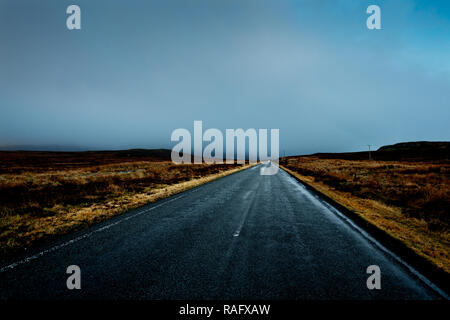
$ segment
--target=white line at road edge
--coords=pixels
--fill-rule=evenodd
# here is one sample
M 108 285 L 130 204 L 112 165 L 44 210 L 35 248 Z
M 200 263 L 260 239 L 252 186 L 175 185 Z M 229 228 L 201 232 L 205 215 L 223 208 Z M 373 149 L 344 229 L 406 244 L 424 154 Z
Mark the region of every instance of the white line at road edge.
M 357 225 L 349 218 L 342 213 L 337 209 L 327 202 L 322 199 L 317 195 L 310 192 L 302 183 L 295 179 L 288 173 L 286 171 L 282 170 L 287 176 L 290 180 L 290 182 L 296 184 L 304 194 L 308 197 L 314 202 L 319 203 L 326 209 L 333 213 L 349 225 L 359 233 L 370 242 L 377 247 L 386 254 L 390 256 L 399 263 L 408 269 L 410 273 L 411 273 L 418 278 L 430 288 L 449 301 L 449 296 L 432 282 L 427 278 L 420 273 L 414 268 L 394 253 L 388 249 L 380 243 L 369 234 Z
M 127 217 L 121 219 L 115 222 L 99 228 L 91 232 L 85 234 L 63 243 L 55 246 L 49 249 L 44 250 L 36 254 L 30 256 L 21 260 L 0 268 L 0 273 L 4 272 L 11 269 L 15 268 L 15 267 L 36 259 L 46 254 L 50 253 L 74 243 L 87 238 L 94 234 L 108 229 L 114 226 L 119 224 L 123 221 L 126 221 L 139 216 L 150 211 L 155 209 L 161 206 L 176 200 L 186 196 L 186 194 L 196 192 L 198 191 L 198 187 L 194 189 L 189 191 L 183 192 L 184 194 L 154 206 L 150 208 L 136 213 Z M 257 166 L 254 167 L 249 169 L 257 168 Z
M 135 218 L 141 215 L 180 198 L 185 197 L 185 195 L 182 195 L 175 198 L 171 199 L 145 210 L 138 212 L 127 217 L 121 219 L 115 222 L 99 228 L 95 230 L 75 238 L 61 244 L 55 246 L 49 249 L 44 250 L 36 254 L 30 256 L 21 260 L 8 265 L 0 269 L 0 273 L 1 273 L 14 268 L 17 266 L 21 265 L 36 259 L 44 255 L 58 250 L 69 245 L 89 237 L 96 233 L 104 231 L 114 226 L 119 224 L 124 221 L 131 220 L 129 219 Z

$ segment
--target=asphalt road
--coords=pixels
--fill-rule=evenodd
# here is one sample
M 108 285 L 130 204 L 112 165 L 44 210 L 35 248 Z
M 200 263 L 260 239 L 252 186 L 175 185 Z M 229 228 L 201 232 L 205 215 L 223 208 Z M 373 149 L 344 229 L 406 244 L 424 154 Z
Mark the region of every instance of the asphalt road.
M 274 176 L 260 176 L 258 167 L 253 167 L 153 204 L 132 211 L 82 231 L 67 236 L 16 259 L 15 264 L 5 263 L 0 268 L 0 299 L 434 299 L 440 297 L 436 292 L 388 252 L 384 251 L 372 240 L 282 170 Z M 81 290 L 69 290 L 66 286 L 68 265 L 78 265 L 81 269 Z M 369 290 L 365 282 L 369 276 L 366 272 L 368 265 L 378 265 L 381 270 L 381 290 Z

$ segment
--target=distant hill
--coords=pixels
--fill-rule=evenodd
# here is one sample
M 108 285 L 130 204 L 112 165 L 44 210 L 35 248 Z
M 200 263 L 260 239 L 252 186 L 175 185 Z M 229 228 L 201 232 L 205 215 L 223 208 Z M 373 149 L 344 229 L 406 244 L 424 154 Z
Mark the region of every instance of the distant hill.
M 450 142 L 436 142 L 420 141 L 418 142 L 404 142 L 380 147 L 377 151 L 405 151 L 410 152 L 410 151 L 418 153 L 433 152 L 450 152 Z
M 370 152 L 370 159 L 384 161 L 446 161 L 450 160 L 450 142 L 436 142 L 421 141 L 417 142 L 404 142 L 391 145 L 382 146 L 378 150 Z M 368 150 L 363 152 L 333 153 L 317 153 L 312 155 L 321 158 L 355 160 L 365 160 L 369 159 L 369 154 Z
M 144 161 L 171 161 L 171 150 L 165 149 L 131 149 L 129 150 L 107 151 L 93 151 L 71 152 L 63 151 L 59 152 L 55 151 L 0 151 L 0 173 L 5 172 L 11 172 L 31 170 L 36 171 L 41 171 L 65 169 L 73 169 L 81 167 L 127 162 Z
M 87 154 L 97 154 L 114 155 L 119 157 L 144 158 L 155 158 L 163 160 L 171 160 L 171 150 L 165 149 L 128 149 L 130 150 L 104 151 L 86 151 Z
M 22 145 L 0 145 L 0 151 L 48 151 L 65 152 L 63 151 L 70 152 L 75 152 L 84 151 L 88 150 L 88 149 L 73 145 L 38 145 L 24 144 Z

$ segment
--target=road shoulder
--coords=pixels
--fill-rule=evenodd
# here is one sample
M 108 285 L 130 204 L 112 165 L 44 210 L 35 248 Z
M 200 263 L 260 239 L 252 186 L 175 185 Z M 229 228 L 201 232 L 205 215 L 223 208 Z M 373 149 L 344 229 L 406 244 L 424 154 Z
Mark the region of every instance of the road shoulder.
M 437 285 L 447 293 L 450 292 L 450 275 L 432 261 L 415 250 L 406 242 L 392 232 L 384 229 L 380 226 L 374 223 L 373 220 L 364 215 L 368 208 L 366 206 L 364 211 L 359 210 L 364 204 L 353 202 L 344 196 L 324 185 L 317 183 L 311 178 L 300 174 L 280 165 L 281 168 L 311 191 L 319 196 L 348 217 L 361 228 L 367 232 L 378 241 L 387 248 L 410 264 L 414 268 Z M 372 208 L 372 213 L 376 214 Z

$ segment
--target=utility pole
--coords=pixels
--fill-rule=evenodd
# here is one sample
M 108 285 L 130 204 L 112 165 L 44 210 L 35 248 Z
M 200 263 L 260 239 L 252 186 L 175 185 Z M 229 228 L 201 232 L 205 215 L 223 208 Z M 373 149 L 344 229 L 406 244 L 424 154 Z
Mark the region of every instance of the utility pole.
M 371 160 L 371 148 L 370 150 L 371 146 L 372 145 L 368 144 L 369 152 L 369 160 Z

